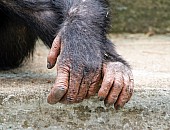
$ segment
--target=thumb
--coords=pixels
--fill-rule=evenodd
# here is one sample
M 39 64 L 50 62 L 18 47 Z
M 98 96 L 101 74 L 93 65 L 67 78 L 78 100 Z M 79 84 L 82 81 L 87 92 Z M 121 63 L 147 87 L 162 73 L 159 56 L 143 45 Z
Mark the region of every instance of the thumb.
M 60 54 L 61 42 L 61 37 L 59 33 L 54 40 L 52 44 L 52 46 L 48 55 L 47 60 L 47 68 L 50 69 L 54 67 L 56 63 L 58 55 Z

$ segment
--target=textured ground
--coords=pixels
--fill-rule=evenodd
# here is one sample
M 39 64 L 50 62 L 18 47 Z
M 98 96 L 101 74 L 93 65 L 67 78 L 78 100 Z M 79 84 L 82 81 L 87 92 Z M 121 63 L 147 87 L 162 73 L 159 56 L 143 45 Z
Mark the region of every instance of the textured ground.
M 126 34 L 122 34 L 120 35 L 111 35 L 109 36 L 116 45 L 117 47 L 117 51 L 132 65 L 135 78 L 135 92 L 130 102 L 122 110 L 116 111 L 112 108 L 106 108 L 103 106 L 103 102 L 98 101 L 97 96 L 90 100 L 86 100 L 82 103 L 75 105 L 66 105 L 58 104 L 53 106 L 46 104 L 46 97 L 55 79 L 56 74 L 55 69 L 51 70 L 46 70 L 46 55 L 48 54 L 48 50 L 41 44 L 38 43 L 34 58 L 21 68 L 9 71 L 0 71 L 0 130 L 24 130 L 70 130 L 79 130 L 83 129 L 88 130 L 96 130 L 100 129 L 109 130 L 170 130 L 170 35 L 158 35 L 150 37 L 139 34 L 134 35 Z

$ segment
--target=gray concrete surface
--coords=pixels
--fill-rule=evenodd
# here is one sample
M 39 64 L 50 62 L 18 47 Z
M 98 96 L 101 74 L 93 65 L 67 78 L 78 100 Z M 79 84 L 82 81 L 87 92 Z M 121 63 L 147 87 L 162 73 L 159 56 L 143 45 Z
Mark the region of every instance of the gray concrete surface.
M 116 44 L 118 52 L 126 59 L 127 59 L 132 66 L 135 79 L 135 92 L 130 102 L 121 110 L 115 111 L 113 107 L 108 108 L 104 107 L 103 102 L 98 101 L 97 96 L 91 99 L 75 105 L 67 105 L 57 104 L 53 106 L 46 103 L 46 98 L 55 79 L 56 74 L 55 69 L 51 70 L 46 70 L 46 57 L 48 50 L 41 44 L 37 44 L 37 48 L 33 59 L 29 60 L 27 64 L 21 68 L 9 71 L 0 71 L 0 130 L 101 130 L 99 129 L 108 130 L 170 130 L 170 35 L 157 35 L 150 37 L 140 34 L 130 35 L 132 34 L 122 34 L 120 35 L 109 35 L 110 39 Z

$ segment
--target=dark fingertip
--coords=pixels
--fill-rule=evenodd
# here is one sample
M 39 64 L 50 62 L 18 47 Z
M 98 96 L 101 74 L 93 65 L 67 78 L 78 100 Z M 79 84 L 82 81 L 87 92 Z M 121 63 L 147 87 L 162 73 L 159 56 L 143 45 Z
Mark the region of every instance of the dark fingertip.
M 103 97 L 99 97 L 100 102 L 101 101 L 104 101 L 105 98 Z
M 48 104 L 53 105 L 57 103 L 58 102 L 55 102 L 51 94 L 47 97 L 47 103 L 50 103 Z
M 123 108 L 119 105 L 118 105 L 116 106 L 115 107 L 116 110 L 121 110 Z
M 65 87 L 61 86 L 59 86 L 59 88 L 58 86 L 56 90 L 54 87 L 53 87 L 47 99 L 47 102 L 52 105 L 53 104 L 55 104 L 60 101 L 60 100 L 64 95 L 66 91 L 65 92 Z
M 52 64 L 51 66 L 50 62 L 47 62 L 47 68 L 50 69 L 52 68 Z

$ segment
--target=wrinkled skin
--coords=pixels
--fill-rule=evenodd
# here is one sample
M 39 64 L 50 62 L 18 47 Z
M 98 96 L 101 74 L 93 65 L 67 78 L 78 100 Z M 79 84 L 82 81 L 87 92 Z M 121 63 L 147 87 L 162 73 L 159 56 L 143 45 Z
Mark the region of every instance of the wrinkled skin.
M 106 106 L 109 106 L 114 104 L 115 108 L 118 109 L 121 107 L 123 107 L 130 99 L 132 95 L 134 87 L 134 83 L 133 76 L 131 71 L 128 67 L 124 65 L 120 62 L 110 62 L 105 64 L 104 63 L 103 74 L 104 76 L 102 84 L 100 89 L 98 93 L 98 97 L 99 96 L 101 100 L 104 100 Z
M 109 62 L 103 63 L 103 65 L 102 70 L 98 70 L 94 73 L 95 72 L 91 72 L 88 76 L 84 77 L 83 78 L 81 73 L 74 73 L 74 71 L 70 70 L 70 64 L 69 60 L 64 62 L 65 63 L 61 62 L 65 59 L 62 59 L 62 53 L 60 54 L 64 48 L 61 46 L 65 43 L 61 43 L 61 40 L 60 33 L 55 39 L 52 46 L 47 59 L 48 63 L 48 67 L 49 69 L 53 67 L 56 63 L 58 57 L 57 68 L 57 76 L 56 81 L 48 97 L 48 103 L 52 104 L 56 104 L 58 102 L 66 104 L 78 103 L 89 97 L 94 96 L 98 91 L 98 96 L 101 101 L 104 101 L 105 105 L 108 106 L 114 105 L 115 108 L 118 109 L 124 106 L 130 99 L 132 95 L 134 87 L 134 82 L 132 73 L 129 67 L 120 62 Z M 101 88 L 99 85 L 102 81 Z

